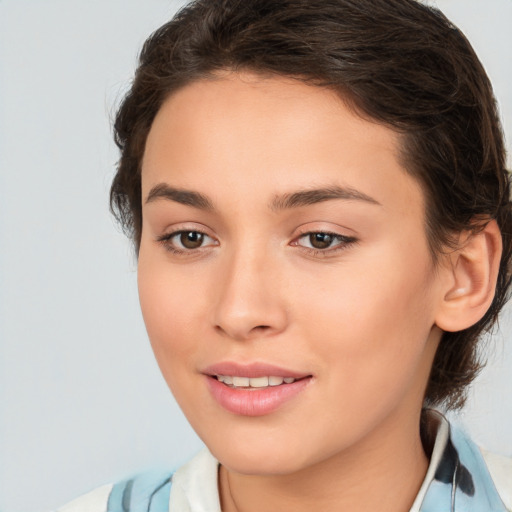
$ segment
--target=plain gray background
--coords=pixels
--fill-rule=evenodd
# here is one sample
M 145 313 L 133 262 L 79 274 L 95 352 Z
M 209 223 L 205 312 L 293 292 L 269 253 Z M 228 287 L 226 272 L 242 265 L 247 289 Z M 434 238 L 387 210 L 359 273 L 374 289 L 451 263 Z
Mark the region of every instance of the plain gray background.
M 167 20 L 183 2 L 155 0 L 0 0 L 0 509 L 6 512 L 48 511 L 94 487 L 151 467 L 177 467 L 202 445 L 179 412 L 159 373 L 148 344 L 137 301 L 135 262 L 129 245 L 108 215 L 108 191 L 118 153 L 111 140 L 110 118 L 132 75 L 138 50 L 147 35 Z M 509 143 L 512 136 L 512 30 L 512 0 L 440 0 L 436 3 L 465 31 L 487 68 L 495 87 Z M 466 410 L 459 418 L 481 445 L 512 456 L 512 323 L 504 319 L 501 333 L 493 340 L 491 364 L 477 381 Z

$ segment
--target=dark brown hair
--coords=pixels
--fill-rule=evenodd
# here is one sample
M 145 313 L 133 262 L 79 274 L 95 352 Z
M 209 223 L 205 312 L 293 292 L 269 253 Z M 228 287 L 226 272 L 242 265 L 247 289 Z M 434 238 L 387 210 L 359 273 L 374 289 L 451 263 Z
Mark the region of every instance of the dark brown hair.
M 155 115 L 166 98 L 180 88 L 196 80 L 213 78 L 219 70 L 249 70 L 258 73 L 291 77 L 313 85 L 331 87 L 362 116 L 386 125 L 401 134 L 403 165 L 422 185 L 426 198 L 426 233 L 434 262 L 441 251 L 454 246 L 457 233 L 477 229 L 487 220 L 496 219 L 503 237 L 503 252 L 495 297 L 489 310 L 478 323 L 463 331 L 444 333 L 433 365 L 425 400 L 430 405 L 443 403 L 452 408 L 463 406 L 467 386 L 481 368 L 476 345 L 483 333 L 491 329 L 507 297 L 510 282 L 511 232 L 511 208 L 502 131 L 490 82 L 471 46 L 464 36 L 440 11 L 411 0 L 195 0 L 146 40 L 131 89 L 120 106 L 115 122 L 115 137 L 121 156 L 111 191 L 111 209 L 139 249 L 142 219 L 140 168 L 147 136 Z

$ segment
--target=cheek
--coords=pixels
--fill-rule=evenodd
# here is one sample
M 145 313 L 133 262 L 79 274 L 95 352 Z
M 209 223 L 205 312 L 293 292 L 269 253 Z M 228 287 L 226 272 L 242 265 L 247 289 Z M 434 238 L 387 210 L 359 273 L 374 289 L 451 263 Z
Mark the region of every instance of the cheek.
M 170 271 L 169 265 L 148 257 L 141 251 L 138 267 L 138 286 L 141 309 L 150 341 L 157 360 L 166 378 L 169 369 L 173 362 L 186 361 L 186 356 L 194 351 L 194 346 L 198 338 L 197 328 L 202 324 L 198 311 L 201 292 L 188 280 L 183 281 Z
M 199 299 L 202 295 L 201 290 L 188 280 L 181 281 L 179 275 L 171 274 L 168 264 L 151 263 L 143 257 L 139 258 L 138 277 L 139 298 L 148 336 L 157 362 L 165 381 L 188 418 L 190 422 L 196 413 L 194 405 L 204 391 L 199 385 L 197 370 L 195 365 L 200 348 L 200 340 L 205 339 L 201 329 L 204 324 L 200 313 Z
M 347 265 L 351 272 L 340 270 L 337 279 L 324 279 L 321 287 L 310 282 L 308 297 L 297 297 L 297 314 L 303 318 L 302 327 L 305 331 L 305 337 L 312 341 L 316 354 L 335 368 L 335 372 L 326 372 L 334 393 L 336 389 L 350 389 L 351 393 L 345 394 L 343 399 L 366 405 L 387 396 L 391 398 L 404 389 L 415 379 L 415 374 L 425 366 L 425 372 L 430 362 L 425 352 L 432 326 L 432 295 L 429 290 L 431 271 L 427 260 L 415 258 L 413 254 L 400 260 L 397 254 L 387 254 L 383 247 L 379 252 L 381 258 L 370 262 L 362 258 L 359 264 Z

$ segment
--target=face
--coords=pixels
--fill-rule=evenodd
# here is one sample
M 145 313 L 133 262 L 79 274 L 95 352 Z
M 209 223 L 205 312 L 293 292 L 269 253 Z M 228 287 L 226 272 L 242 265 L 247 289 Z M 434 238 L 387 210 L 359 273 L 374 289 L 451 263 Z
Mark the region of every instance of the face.
M 192 83 L 167 99 L 156 117 L 148 137 L 142 168 L 143 223 L 138 272 L 140 300 L 150 340 L 164 377 L 194 429 L 218 459 L 229 469 L 251 474 L 281 474 L 296 471 L 396 435 L 405 421 L 419 413 L 428 376 L 440 333 L 434 325 L 441 286 L 429 254 L 424 227 L 424 203 L 420 185 L 400 166 L 397 135 L 386 127 L 358 118 L 333 92 L 283 78 L 231 75 L 214 80 Z

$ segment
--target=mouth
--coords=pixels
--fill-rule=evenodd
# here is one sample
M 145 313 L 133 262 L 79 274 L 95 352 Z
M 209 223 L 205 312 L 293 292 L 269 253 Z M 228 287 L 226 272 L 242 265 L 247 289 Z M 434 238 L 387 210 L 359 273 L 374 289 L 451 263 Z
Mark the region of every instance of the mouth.
M 211 377 L 215 378 L 220 382 L 231 388 L 238 389 L 262 389 L 272 387 L 281 386 L 284 384 L 291 384 L 295 382 L 310 377 L 308 376 L 299 378 L 276 376 L 269 376 L 249 377 L 230 375 L 214 375 Z
M 261 363 L 241 364 L 225 362 L 211 366 L 202 372 L 206 378 L 206 382 L 212 397 L 222 408 L 235 415 L 248 416 L 264 416 L 275 412 L 288 403 L 293 401 L 307 389 L 314 380 L 313 375 Z

